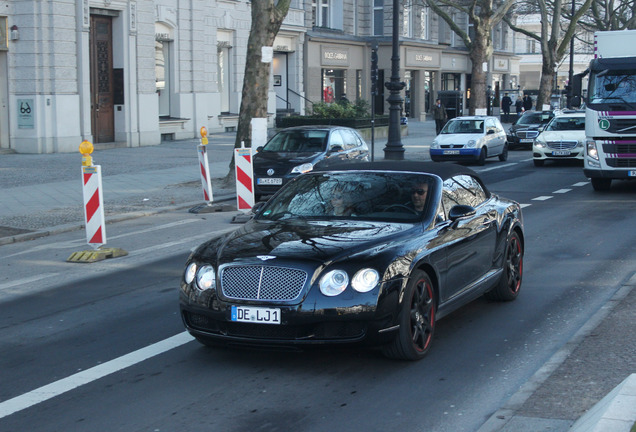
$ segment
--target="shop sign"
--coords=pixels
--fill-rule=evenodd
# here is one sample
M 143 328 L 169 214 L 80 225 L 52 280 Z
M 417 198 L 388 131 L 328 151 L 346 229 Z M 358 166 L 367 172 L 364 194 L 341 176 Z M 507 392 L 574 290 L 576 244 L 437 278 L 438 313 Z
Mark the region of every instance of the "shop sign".
M 18 110 L 17 117 L 18 129 L 34 129 L 34 99 L 17 99 L 17 106 Z
M 348 66 L 349 62 L 348 49 L 327 47 L 322 47 L 321 63 L 322 65 L 337 66 Z
M 439 53 L 432 51 L 427 51 L 407 49 L 406 54 L 405 65 L 411 67 L 439 67 L 440 63 L 440 58 Z

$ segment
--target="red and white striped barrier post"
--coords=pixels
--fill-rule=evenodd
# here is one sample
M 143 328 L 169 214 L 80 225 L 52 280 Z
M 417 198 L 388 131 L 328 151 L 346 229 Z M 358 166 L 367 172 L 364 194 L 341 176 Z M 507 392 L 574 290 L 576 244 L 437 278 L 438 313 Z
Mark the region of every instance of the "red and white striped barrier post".
M 242 141 L 241 148 L 235 148 L 235 171 L 236 179 L 237 201 L 237 209 L 243 211 L 247 211 L 251 210 L 255 202 L 253 182 L 253 172 L 251 148 L 245 148 Z
M 207 130 L 204 126 L 200 128 L 201 139 L 201 143 L 198 147 L 198 156 L 204 199 L 209 206 L 213 200 L 213 193 L 211 183 L 208 159 L 207 148 L 208 141 L 207 134 Z
M 80 151 L 83 155 L 82 162 L 83 195 L 86 233 L 87 243 L 95 249 L 106 243 L 106 237 L 102 185 L 101 166 L 92 164 L 92 158 L 90 155 L 93 150 L 93 144 L 85 140 L 80 144 Z

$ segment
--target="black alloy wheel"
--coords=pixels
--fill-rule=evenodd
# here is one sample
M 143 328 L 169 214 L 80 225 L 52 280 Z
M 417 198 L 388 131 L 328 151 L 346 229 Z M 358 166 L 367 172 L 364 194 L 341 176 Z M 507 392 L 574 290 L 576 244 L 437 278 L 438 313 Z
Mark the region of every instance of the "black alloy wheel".
M 511 301 L 517 298 L 521 287 L 523 272 L 523 247 L 519 236 L 517 232 L 513 231 L 508 240 L 502 274 L 498 284 L 492 290 L 485 293 L 485 297 L 490 300 L 501 301 Z
M 399 320 L 400 327 L 394 341 L 385 347 L 383 353 L 389 358 L 405 360 L 419 360 L 427 354 L 431 346 L 435 330 L 436 296 L 430 277 L 424 271 L 415 270 L 410 278 L 405 293 Z

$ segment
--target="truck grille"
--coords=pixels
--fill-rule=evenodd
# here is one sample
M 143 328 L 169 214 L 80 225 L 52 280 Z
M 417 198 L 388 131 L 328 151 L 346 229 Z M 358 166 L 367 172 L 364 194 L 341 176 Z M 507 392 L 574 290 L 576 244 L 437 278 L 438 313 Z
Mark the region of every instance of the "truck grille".
M 636 118 L 629 119 L 611 119 L 609 128 L 605 131 L 607 132 L 619 134 L 627 134 L 632 135 L 636 133 Z
M 632 141 L 631 142 L 609 141 L 611 142 L 606 142 L 602 145 L 604 153 L 609 154 L 613 153 L 620 154 L 636 154 L 636 142 Z
M 223 295 L 229 298 L 245 300 L 267 300 L 288 301 L 296 299 L 300 294 L 307 279 L 307 273 L 301 270 L 279 267 L 253 265 L 255 266 L 232 266 L 224 268 L 220 274 L 221 288 Z
M 636 158 L 607 158 L 606 161 L 607 165 L 614 168 L 636 168 Z
M 574 149 L 577 145 L 578 141 L 548 141 L 547 144 L 548 147 L 555 150 L 569 150 Z

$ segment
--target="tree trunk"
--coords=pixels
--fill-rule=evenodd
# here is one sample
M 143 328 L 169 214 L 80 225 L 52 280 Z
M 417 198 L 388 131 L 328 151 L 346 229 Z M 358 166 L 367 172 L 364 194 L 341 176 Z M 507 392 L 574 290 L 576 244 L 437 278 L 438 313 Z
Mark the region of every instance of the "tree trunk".
M 542 110 L 543 103 L 544 104 L 550 105 L 551 96 L 554 84 L 554 81 L 556 73 L 556 64 L 549 59 L 554 56 L 544 56 L 538 97 L 536 103 L 536 110 Z
M 469 112 L 470 115 L 475 115 L 476 108 L 487 108 L 487 99 L 486 95 L 487 87 L 486 83 L 487 75 L 483 68 L 483 64 L 489 60 L 492 48 L 489 38 L 489 34 L 487 32 L 491 30 L 487 28 L 482 31 L 476 29 L 472 48 L 469 53 L 472 64 L 471 73 L 471 88 Z
M 272 47 L 277 34 L 289 8 L 290 0 L 280 0 L 276 5 L 274 0 L 251 0 L 251 27 L 248 41 L 246 62 L 243 80 L 242 96 L 236 138 L 234 148 L 240 148 L 242 143 L 247 147 L 251 147 L 251 118 L 267 118 L 267 109 L 271 63 L 262 63 L 262 46 Z M 232 181 L 234 174 L 234 159 L 232 158 L 226 178 L 226 182 Z

